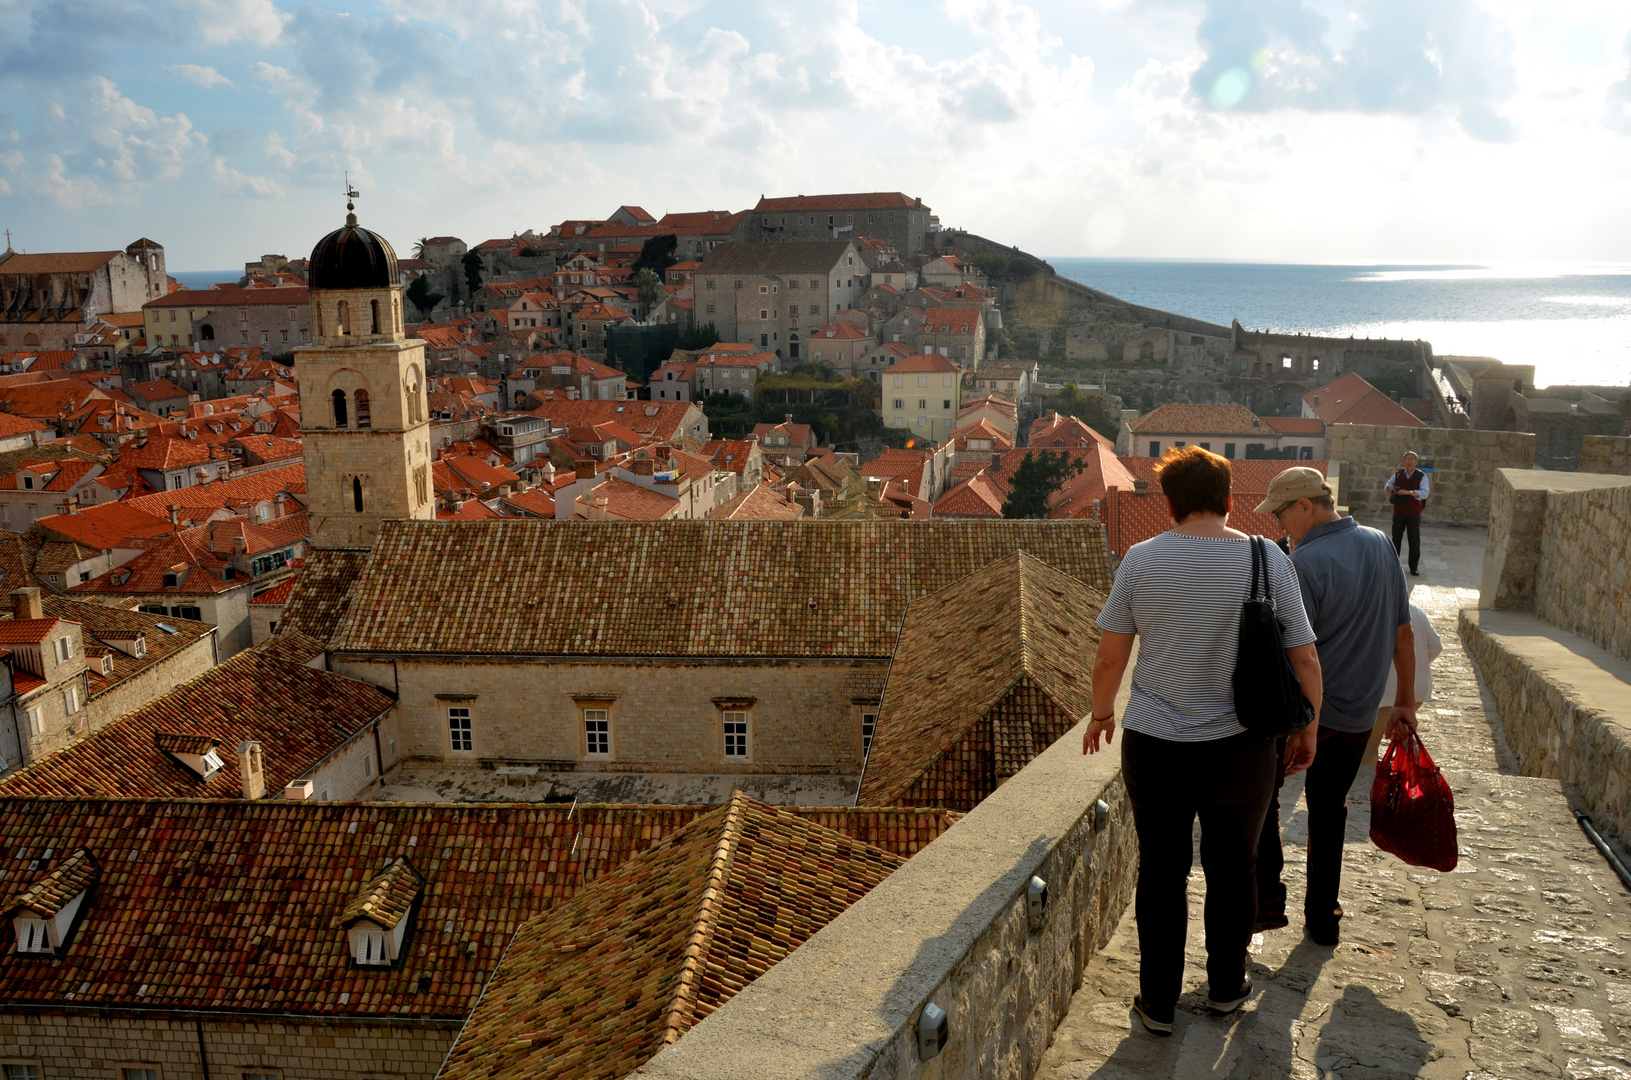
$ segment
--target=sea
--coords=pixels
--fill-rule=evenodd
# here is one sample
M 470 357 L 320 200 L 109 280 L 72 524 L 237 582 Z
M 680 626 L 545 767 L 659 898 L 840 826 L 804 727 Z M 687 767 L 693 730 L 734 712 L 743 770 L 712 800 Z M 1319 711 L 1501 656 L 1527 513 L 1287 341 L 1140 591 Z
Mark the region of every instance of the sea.
M 1534 365 L 1536 386 L 1561 384 L 1615 386 L 1631 385 L 1631 264 L 1517 265 L 1468 263 L 1418 264 L 1289 264 L 1061 257 L 1048 260 L 1059 274 L 1134 303 L 1204 319 L 1227 327 L 1235 318 L 1247 329 L 1326 336 L 1419 339 L 1430 342 L 1435 355 L 1485 356 L 1513 364 Z
M 1533 364 L 1537 387 L 1558 384 L 1617 386 L 1631 385 L 1631 264 L 1508 265 L 1468 263 L 1420 264 L 1294 264 L 1062 257 L 1048 260 L 1058 273 L 1131 302 L 1227 325 L 1235 318 L 1247 329 L 1341 337 L 1378 337 L 1428 340 L 1436 355 L 1487 356 L 1512 364 Z M 173 276 L 191 289 L 239 279 L 241 270 L 176 272 Z

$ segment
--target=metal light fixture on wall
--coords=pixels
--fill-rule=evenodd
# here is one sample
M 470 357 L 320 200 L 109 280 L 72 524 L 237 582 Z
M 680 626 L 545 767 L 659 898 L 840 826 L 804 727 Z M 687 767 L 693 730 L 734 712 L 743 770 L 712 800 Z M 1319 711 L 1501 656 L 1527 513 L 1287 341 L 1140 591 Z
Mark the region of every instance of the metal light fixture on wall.
M 926 1061 L 938 1056 L 945 1046 L 949 1036 L 949 1019 L 945 1011 L 935 1003 L 931 1002 L 925 1005 L 920 1014 L 917 1026 L 917 1041 L 920 1060 Z

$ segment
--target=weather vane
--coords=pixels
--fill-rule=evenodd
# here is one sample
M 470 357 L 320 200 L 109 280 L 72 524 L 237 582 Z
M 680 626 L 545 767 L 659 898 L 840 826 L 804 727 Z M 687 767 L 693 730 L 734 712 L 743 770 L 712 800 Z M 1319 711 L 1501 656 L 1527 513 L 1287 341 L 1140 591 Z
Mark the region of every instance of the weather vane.
M 346 195 L 348 199 L 347 210 L 354 210 L 354 205 L 353 200 L 361 195 L 349 182 L 349 174 L 347 170 L 345 174 Z

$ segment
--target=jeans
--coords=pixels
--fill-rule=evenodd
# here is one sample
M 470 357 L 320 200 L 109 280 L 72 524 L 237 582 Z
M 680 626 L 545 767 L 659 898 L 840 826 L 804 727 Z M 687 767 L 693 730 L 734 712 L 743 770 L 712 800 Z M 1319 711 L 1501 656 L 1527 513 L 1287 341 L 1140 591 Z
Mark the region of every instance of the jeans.
M 1337 920 L 1338 896 L 1348 808 L 1346 797 L 1362 763 L 1372 732 L 1347 733 L 1321 728 L 1315 759 L 1306 774 L 1305 795 L 1308 807 L 1308 845 L 1307 882 L 1304 903 L 1305 920 L 1314 925 L 1331 925 Z M 1280 823 L 1280 791 L 1283 784 L 1284 739 L 1276 740 L 1279 759 L 1271 801 L 1263 822 L 1256 866 L 1259 910 L 1264 913 L 1282 913 L 1286 907 L 1286 889 L 1280 879 L 1284 864 Z
M 1188 920 L 1187 880 L 1192 865 L 1194 820 L 1202 822 L 1201 860 L 1206 882 L 1204 919 L 1208 977 L 1214 993 L 1231 996 L 1244 982 L 1246 953 L 1256 912 L 1255 852 L 1276 775 L 1275 740 L 1249 733 L 1211 741 L 1189 743 L 1166 740 L 1127 730 L 1122 735 L 1122 769 L 1141 850 L 1135 904 L 1141 962 L 1140 993 L 1146 1008 L 1158 1019 L 1170 1019 L 1181 991 Z
M 1412 573 L 1418 572 L 1420 553 L 1420 515 L 1396 515 L 1392 518 L 1392 540 L 1397 552 L 1401 550 L 1402 541 L 1408 533 L 1409 553 L 1409 568 Z

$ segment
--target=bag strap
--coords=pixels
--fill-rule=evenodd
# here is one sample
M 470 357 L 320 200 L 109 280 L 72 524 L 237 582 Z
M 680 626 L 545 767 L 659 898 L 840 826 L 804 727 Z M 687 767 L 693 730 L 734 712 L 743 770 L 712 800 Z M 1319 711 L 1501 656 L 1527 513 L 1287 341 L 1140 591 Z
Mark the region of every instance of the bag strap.
M 1252 555 L 1252 575 L 1249 596 L 1251 600 L 1267 600 L 1267 591 L 1266 542 L 1263 536 L 1254 534 L 1250 539 Z M 1259 592 L 1260 568 L 1263 590 Z

